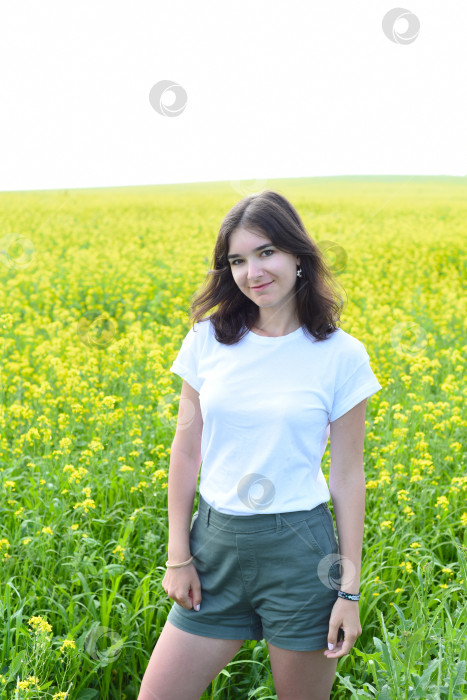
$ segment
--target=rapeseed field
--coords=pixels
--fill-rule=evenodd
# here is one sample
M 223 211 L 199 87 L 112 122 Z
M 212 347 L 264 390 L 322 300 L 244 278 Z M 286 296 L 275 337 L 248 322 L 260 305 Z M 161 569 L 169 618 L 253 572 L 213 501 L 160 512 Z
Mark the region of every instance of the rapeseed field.
M 161 586 L 167 555 L 167 477 L 182 380 L 168 370 L 190 326 L 189 301 L 204 281 L 222 218 L 241 196 L 232 182 L 190 185 L 12 193 L 0 193 L 0 699 L 135 700 L 146 666 L 172 604 Z M 287 196 L 299 212 L 308 231 L 325 252 L 347 297 L 339 326 L 364 343 L 382 390 L 368 400 L 365 437 L 366 511 L 359 610 L 363 631 L 350 654 L 340 659 L 331 697 L 395 699 L 466 698 L 467 482 L 465 459 L 465 362 L 466 338 L 465 267 L 466 178 L 380 177 L 267 181 L 267 187 Z M 265 641 L 248 641 L 202 696 L 206 698 L 276 698 Z M 329 473 L 329 443 L 322 463 L 326 478 Z

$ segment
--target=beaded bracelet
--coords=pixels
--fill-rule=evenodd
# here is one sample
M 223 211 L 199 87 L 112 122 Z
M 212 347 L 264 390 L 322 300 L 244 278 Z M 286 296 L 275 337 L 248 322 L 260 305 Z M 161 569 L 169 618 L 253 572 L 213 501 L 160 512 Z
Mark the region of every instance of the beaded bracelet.
M 182 567 L 188 565 L 192 562 L 193 558 L 193 556 L 191 556 L 187 561 L 177 564 L 169 564 L 168 559 L 166 562 L 166 568 L 177 568 Z
M 360 599 L 360 593 L 356 594 L 352 594 L 346 593 L 340 590 L 338 592 L 338 597 L 354 601 L 359 601 Z

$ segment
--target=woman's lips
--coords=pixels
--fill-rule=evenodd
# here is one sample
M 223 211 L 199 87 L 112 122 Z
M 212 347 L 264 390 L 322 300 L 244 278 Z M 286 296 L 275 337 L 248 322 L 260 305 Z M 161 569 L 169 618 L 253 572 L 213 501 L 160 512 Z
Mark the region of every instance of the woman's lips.
M 268 283 L 265 283 L 267 284 L 256 287 L 251 287 L 256 291 L 260 291 L 264 289 L 269 286 L 272 282 Z

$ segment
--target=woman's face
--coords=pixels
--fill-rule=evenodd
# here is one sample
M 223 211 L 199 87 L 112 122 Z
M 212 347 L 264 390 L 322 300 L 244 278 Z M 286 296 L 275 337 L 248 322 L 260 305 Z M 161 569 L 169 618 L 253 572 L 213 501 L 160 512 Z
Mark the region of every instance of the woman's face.
M 251 232 L 247 229 L 241 227 L 234 230 L 230 237 L 228 253 L 229 263 L 234 280 L 242 292 L 260 307 L 266 307 L 275 306 L 287 300 L 295 291 L 297 275 L 297 266 L 301 260 L 295 255 L 279 250 L 266 236 Z M 255 286 L 267 284 L 263 289 L 254 289 Z M 254 250 L 261 245 L 262 250 Z

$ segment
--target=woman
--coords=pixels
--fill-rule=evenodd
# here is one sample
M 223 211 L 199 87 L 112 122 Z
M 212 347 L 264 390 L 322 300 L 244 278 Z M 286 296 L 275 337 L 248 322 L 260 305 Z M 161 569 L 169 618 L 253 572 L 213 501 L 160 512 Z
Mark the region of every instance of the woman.
M 267 191 L 241 199 L 226 216 L 219 231 L 207 288 L 192 301 L 193 328 L 187 334 L 171 370 L 183 378 L 177 427 L 172 446 L 168 487 L 169 536 L 167 570 L 161 586 L 174 602 L 145 672 L 138 700 L 197 700 L 247 639 L 266 639 L 278 700 L 328 700 L 339 658 L 349 653 L 361 631 L 358 607 L 365 496 L 363 457 L 366 399 L 382 388 L 370 368 L 368 355 L 362 343 L 336 326 L 343 301 L 332 289 L 333 278 L 319 247 L 310 239 L 296 210 L 280 193 Z M 332 440 L 329 490 L 320 466 L 329 436 Z M 201 461 L 199 508 L 189 527 Z M 332 494 L 338 540 L 327 503 Z M 216 306 L 217 310 L 204 320 L 202 315 Z

